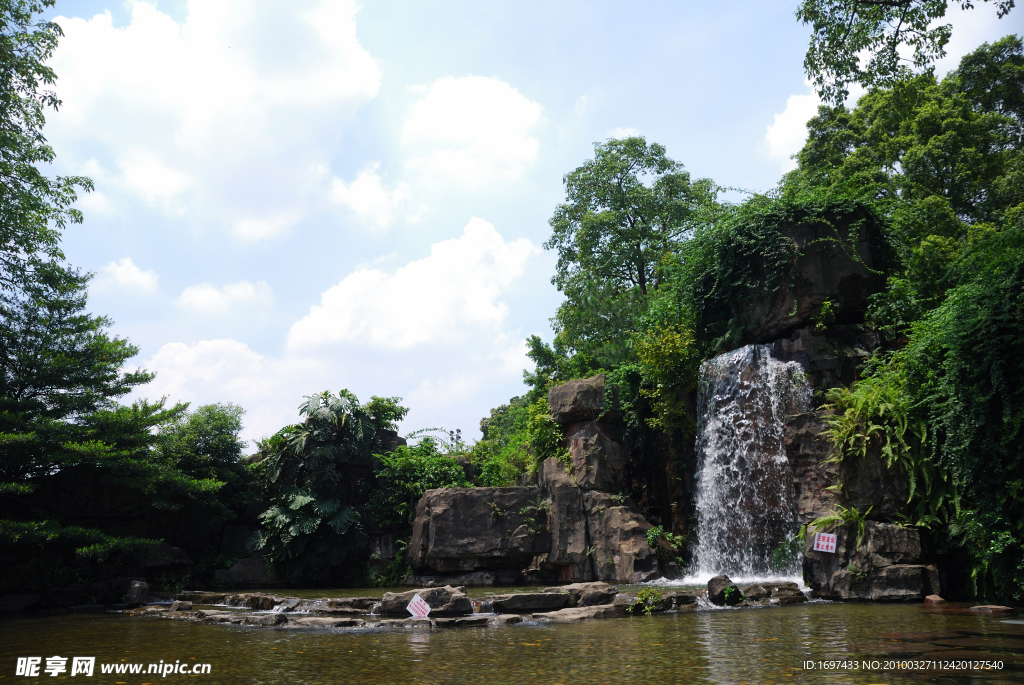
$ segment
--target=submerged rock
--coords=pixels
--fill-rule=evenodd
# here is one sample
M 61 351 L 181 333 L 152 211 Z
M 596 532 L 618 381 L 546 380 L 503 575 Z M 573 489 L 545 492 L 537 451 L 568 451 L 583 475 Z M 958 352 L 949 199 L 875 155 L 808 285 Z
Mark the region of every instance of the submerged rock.
M 400 593 L 385 593 L 382 599 L 380 609 L 381 615 L 392 616 L 408 616 L 407 606 L 417 593 L 431 608 L 430 616 L 456 616 L 473 614 L 473 607 L 471 601 L 462 589 L 446 586 L 441 588 L 423 588 Z
M 488 625 L 490 620 L 490 616 L 473 616 L 469 617 L 461 617 L 439 618 L 432 621 L 433 627 L 442 628 L 475 627 Z
M 544 589 L 543 593 L 556 593 L 568 597 L 567 607 L 583 607 L 609 604 L 613 602 L 618 591 L 617 587 L 603 582 L 588 582 L 548 588 Z
M 366 621 L 361 619 L 353 618 L 319 617 L 306 617 L 302 618 L 295 618 L 289 619 L 289 625 L 305 627 L 320 628 L 359 627 L 366 625 Z
M 773 604 L 792 604 L 806 602 L 807 598 L 795 582 L 770 582 L 762 584 L 739 586 L 743 596 L 742 606 L 761 606 Z
M 542 593 L 520 593 L 516 594 L 496 595 L 489 598 L 496 613 L 525 613 L 560 609 L 568 606 L 572 595 L 566 594 Z
M 542 622 L 561 623 L 572 623 L 595 619 L 601 619 L 618 617 L 626 615 L 626 605 L 607 604 L 603 605 L 584 607 L 567 608 L 552 612 L 534 613 L 531 618 Z

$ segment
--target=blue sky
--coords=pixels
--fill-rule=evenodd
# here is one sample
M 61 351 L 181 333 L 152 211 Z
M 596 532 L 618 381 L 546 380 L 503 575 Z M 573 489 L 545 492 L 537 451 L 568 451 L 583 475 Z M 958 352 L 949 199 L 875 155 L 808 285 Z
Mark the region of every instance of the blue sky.
M 542 249 L 552 211 L 562 197 L 561 177 L 591 156 L 594 142 L 634 132 L 660 143 L 693 174 L 733 188 L 763 191 L 774 185 L 805 137 L 804 123 L 818 104 L 801 69 L 809 31 L 792 16 L 797 2 L 486 2 L 382 2 L 234 0 L 63 1 L 51 12 L 66 34 L 52 61 L 64 107 L 48 118 L 46 133 L 58 156 L 53 173 L 90 175 L 97 190 L 79 201 L 86 222 L 65 232 L 64 247 L 70 262 L 95 273 L 89 307 L 114 319 L 114 331 L 141 347 L 136 363 L 158 374 L 138 395 L 199 404 L 227 400 L 247 409 L 244 438 L 257 439 L 294 420 L 301 396 L 326 389 L 402 397 L 411 409 L 404 430 L 441 425 L 477 438 L 478 421 L 490 408 L 523 391 L 524 338 L 532 333 L 551 339 L 549 321 L 561 298 L 550 282 L 555 256 Z M 972 12 L 952 11 L 954 37 L 940 73 L 980 43 L 1023 31 L 1024 9 L 998 21 L 993 8 L 983 3 Z

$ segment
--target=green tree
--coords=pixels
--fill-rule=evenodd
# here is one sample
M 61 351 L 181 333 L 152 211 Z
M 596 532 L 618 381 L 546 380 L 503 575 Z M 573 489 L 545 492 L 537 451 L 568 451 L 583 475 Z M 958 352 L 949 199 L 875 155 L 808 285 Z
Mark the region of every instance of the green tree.
M 645 312 L 648 295 L 661 285 L 659 266 L 666 256 L 674 254 L 692 231 L 715 209 L 718 189 L 708 178 L 692 181 L 681 165 L 667 157 L 664 147 L 648 143 L 640 136 L 596 144 L 594 158 L 565 176 L 566 202 L 559 205 L 551 219 L 552 235 L 544 247 L 558 251 L 557 269 L 552 281 L 567 298 L 556 315 L 555 327 L 565 349 L 587 353 L 602 363 L 617 362 L 629 356 L 625 344 L 638 316 Z
M 380 454 L 375 457 L 374 471 L 376 486 L 370 495 L 367 511 L 369 519 L 383 529 L 405 534 L 411 530 L 416 504 L 427 489 L 449 487 L 468 487 L 472 485 L 467 479 L 463 467 L 454 459 L 441 453 L 435 440 L 426 436 L 415 446 L 400 446 L 391 454 Z
M 942 556 L 953 592 L 1006 602 L 1021 602 L 1024 564 L 1021 485 L 1024 368 L 1020 353 L 1024 299 L 1024 196 L 1021 117 L 1024 88 L 1024 47 L 1018 37 L 1010 36 L 972 52 L 940 83 L 928 73 L 866 94 L 854 109 L 823 107 L 811 124 L 811 136 L 798 157 L 801 166 L 784 181 L 782 194 L 796 196 L 819 189 L 850 194 L 871 205 L 889 228 L 888 236 L 896 254 L 886 289 L 875 298 L 868 322 L 886 334 L 882 350 L 850 388 L 833 388 L 828 395 L 834 413 L 831 435 L 840 458 L 859 458 L 867 449 L 879 449 L 891 467 L 907 476 L 912 486 L 906 513 L 912 522 L 925 527 Z
M 252 469 L 243 462 L 246 442 L 239 439 L 244 411 L 240 406 L 229 403 L 218 403 L 203 406 L 179 415 L 173 420 L 160 427 L 155 448 L 155 459 L 191 479 L 221 483 L 216 500 L 207 507 L 206 522 L 211 528 L 223 521 L 235 518 L 239 510 L 258 501 L 258 494 L 255 490 Z
M 905 79 L 915 69 L 924 69 L 946 54 L 945 49 L 952 32 L 951 24 L 933 24 L 945 16 L 950 0 L 803 0 L 795 13 L 802 23 L 811 25 L 813 32 L 804 63 L 806 72 L 825 101 L 835 105 L 842 103 L 847 97 L 849 84 L 858 83 L 866 87 L 891 86 Z M 1014 6 L 1014 0 L 982 0 L 996 4 L 998 17 L 1003 18 Z M 913 57 L 902 59 L 898 49 L 902 46 L 913 47 Z M 963 9 L 973 9 L 973 0 L 959 0 Z
M 350 391 L 343 390 L 337 395 L 327 392 L 306 397 L 298 409 L 305 418 L 303 423 L 286 427 L 262 443 L 257 473 L 270 506 L 260 517 L 263 527 L 250 538 L 249 547 L 268 556 L 275 574 L 293 584 L 307 584 L 335 580 L 352 574 L 353 568 L 345 563 L 352 553 L 365 547 L 366 539 L 361 512 L 364 503 L 360 483 L 352 468 L 358 463 L 370 464 L 374 454 L 384 452 L 381 431 L 391 429 L 408 411 L 397 404 L 398 398 L 374 398 L 364 407 Z
M 62 34 L 60 27 L 52 22 L 36 20 L 36 16 L 53 5 L 55 0 L 1 0 L 0 5 L 0 292 L 12 290 L 44 263 L 64 257 L 59 249 L 60 232 L 68 224 L 81 223 L 81 213 L 72 206 L 79 190 L 92 190 L 90 179 L 75 176 L 48 178 L 38 169 L 39 165 L 53 163 L 54 153 L 42 133 L 45 108 L 58 109 L 60 102 L 53 91 L 46 88 L 54 84 L 57 75 L 45 63 L 52 55 Z
M 798 195 L 812 189 L 826 188 L 873 204 L 889 220 L 892 241 L 906 270 L 898 274 L 875 310 L 876 320 L 895 335 L 903 335 L 910 323 L 941 302 L 945 292 L 959 281 L 955 265 L 965 249 L 995 231 L 1024 201 L 1024 127 L 1024 48 L 1018 36 L 1009 36 L 991 45 L 985 44 L 967 56 L 940 84 L 929 73 L 863 96 L 855 109 L 823 107 L 809 123 L 809 140 L 798 155 L 799 167 L 784 180 L 785 194 Z

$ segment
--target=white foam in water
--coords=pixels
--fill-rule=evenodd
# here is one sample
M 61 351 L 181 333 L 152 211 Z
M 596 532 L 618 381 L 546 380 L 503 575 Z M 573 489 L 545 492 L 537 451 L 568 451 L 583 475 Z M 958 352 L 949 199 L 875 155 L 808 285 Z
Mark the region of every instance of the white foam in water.
M 779 580 L 802 583 L 798 557 L 782 567 L 771 558 L 780 545 L 793 539 L 797 531 L 791 469 L 786 455 L 783 431 L 785 416 L 808 410 L 811 391 L 799 363 L 775 360 L 766 345 L 750 345 L 707 361 L 701 367 L 698 413 L 697 449 L 699 464 L 696 505 L 698 538 L 692 575 L 681 582 L 693 585 L 706 583 L 713 575 L 726 574 L 739 583 Z

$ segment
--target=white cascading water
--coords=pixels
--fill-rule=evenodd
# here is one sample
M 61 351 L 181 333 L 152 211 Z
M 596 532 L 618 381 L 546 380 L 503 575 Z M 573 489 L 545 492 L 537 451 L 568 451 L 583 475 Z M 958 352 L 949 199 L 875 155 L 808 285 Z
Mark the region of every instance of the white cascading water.
M 703 580 L 724 573 L 736 580 L 755 577 L 795 575 L 797 568 L 780 568 L 778 555 L 773 565 L 773 554 L 797 533 L 791 470 L 784 446 L 785 416 L 806 411 L 812 394 L 800 364 L 773 359 L 768 346 L 750 345 L 706 361 L 702 366 L 698 402 L 697 452 L 699 461 L 696 499 L 698 541 L 694 556 L 695 576 Z

